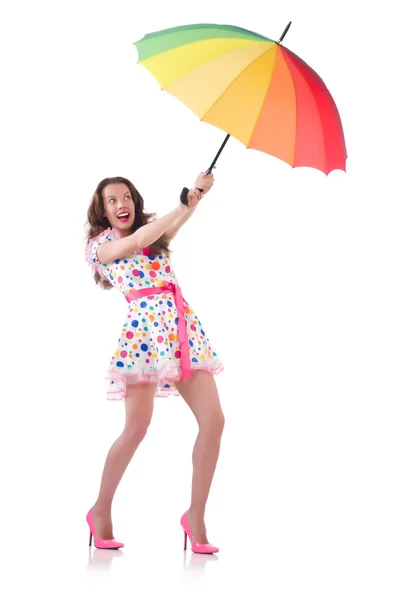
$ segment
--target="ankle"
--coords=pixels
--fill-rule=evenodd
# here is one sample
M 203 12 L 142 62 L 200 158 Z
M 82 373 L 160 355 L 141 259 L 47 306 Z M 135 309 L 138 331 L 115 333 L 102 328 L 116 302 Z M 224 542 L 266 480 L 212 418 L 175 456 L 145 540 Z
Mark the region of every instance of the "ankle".
M 93 505 L 92 510 L 93 513 L 102 516 L 106 516 L 110 517 L 111 515 L 111 505 L 105 504 L 101 504 L 97 502 Z
M 204 520 L 204 516 L 205 510 L 196 508 L 194 507 L 190 507 L 187 512 L 188 512 L 188 515 L 195 519 L 200 520 Z

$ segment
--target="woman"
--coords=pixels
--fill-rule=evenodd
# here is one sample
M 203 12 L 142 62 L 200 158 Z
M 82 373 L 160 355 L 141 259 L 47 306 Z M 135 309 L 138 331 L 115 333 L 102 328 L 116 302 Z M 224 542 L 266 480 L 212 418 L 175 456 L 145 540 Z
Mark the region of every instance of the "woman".
M 181 395 L 197 419 L 199 430 L 193 451 L 193 476 L 190 508 L 182 515 L 180 522 L 184 531 L 185 546 L 189 535 L 193 552 L 210 553 L 220 550 L 208 542 L 204 518 L 205 508 L 219 453 L 224 420 L 214 376 L 224 369 L 213 349 L 200 321 L 182 295 L 170 259 L 169 243 L 184 223 L 192 216 L 204 194 L 210 190 L 214 181 L 213 174 L 200 173 L 187 195 L 188 205 L 182 204 L 161 218 L 153 219 L 155 214 L 145 212 L 142 197 L 130 181 L 122 177 L 106 178 L 98 184 L 87 213 L 89 227 L 85 257 L 93 268 L 95 281 L 104 289 L 118 288 L 128 301 L 128 313 L 106 375 L 109 383 L 106 399 L 125 401 L 126 417 L 124 431 L 111 447 L 105 462 L 98 498 L 86 516 L 90 531 L 90 546 L 93 535 L 96 548 L 121 548 L 124 544 L 113 539 L 111 506 L 118 484 L 137 448 L 144 437 L 151 420 L 155 396 Z

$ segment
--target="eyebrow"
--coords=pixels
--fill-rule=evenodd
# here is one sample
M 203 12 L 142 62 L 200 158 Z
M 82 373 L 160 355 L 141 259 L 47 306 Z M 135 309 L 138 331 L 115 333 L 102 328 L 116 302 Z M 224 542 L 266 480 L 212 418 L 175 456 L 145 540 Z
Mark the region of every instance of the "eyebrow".
M 107 199 L 114 198 L 116 197 L 113 195 L 109 195 L 111 196 L 106 196 Z M 129 191 L 125 193 L 124 196 L 128 194 L 129 195 L 131 195 Z

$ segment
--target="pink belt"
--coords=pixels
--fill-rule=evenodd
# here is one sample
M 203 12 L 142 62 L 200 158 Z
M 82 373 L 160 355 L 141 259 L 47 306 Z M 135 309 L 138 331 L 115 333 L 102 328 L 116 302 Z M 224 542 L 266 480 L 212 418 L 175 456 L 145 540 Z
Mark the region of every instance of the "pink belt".
M 174 295 L 176 305 L 178 320 L 177 326 L 180 345 L 181 357 L 181 379 L 189 378 L 192 374 L 190 366 L 189 349 L 188 336 L 186 322 L 184 314 L 184 303 L 186 303 L 182 295 L 180 286 L 168 281 L 163 281 L 163 287 L 149 287 L 130 291 L 125 297 L 129 303 L 133 300 L 143 297 L 161 293 L 168 293 L 172 292 Z

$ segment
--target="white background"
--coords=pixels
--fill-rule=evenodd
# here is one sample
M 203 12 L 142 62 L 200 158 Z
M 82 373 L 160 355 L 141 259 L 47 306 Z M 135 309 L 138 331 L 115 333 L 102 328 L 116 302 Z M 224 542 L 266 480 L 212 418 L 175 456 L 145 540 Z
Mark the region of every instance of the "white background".
M 36 2 L 4 3 L 1 18 L 1 182 L 3 283 L 2 292 L 2 544 L 6 557 L 4 583 L 10 578 L 8 597 L 23 598 L 33 593 L 43 598 L 98 597 L 227 597 L 320 599 L 395 598 L 397 549 L 396 422 L 396 163 L 395 70 L 395 31 L 389 2 L 363 3 L 347 0 L 324 3 L 311 0 L 239 3 L 168 1 L 134 2 L 130 0 Z M 145 199 L 145 208 L 161 216 L 177 206 L 180 190 L 208 168 L 226 134 L 201 121 L 176 99 L 162 91 L 153 76 L 138 63 L 134 43 L 149 32 L 190 23 L 224 23 L 250 29 L 277 40 L 290 19 L 293 23 L 283 43 L 310 64 L 324 80 L 339 107 L 348 149 L 347 173 L 335 171 L 328 176 L 311 168 L 291 169 L 287 164 L 230 139 L 219 160 L 213 189 L 172 243 L 174 267 L 185 296 L 197 312 L 226 370 L 216 378 L 227 423 L 206 513 L 207 537 L 221 549 L 214 557 L 183 552 L 183 533 L 178 520 L 190 502 L 191 454 L 197 431 L 196 421 L 182 398 L 156 398 L 153 420 L 116 493 L 113 509 L 114 534 L 126 544 L 117 559 L 97 550 L 89 555 L 85 514 L 96 498 L 106 453 L 124 425 L 124 404 L 106 402 L 105 372 L 120 333 L 126 310 L 123 295 L 96 287 L 84 255 L 84 227 L 89 201 L 100 179 L 121 174 L 133 182 Z M 236 311 L 236 305 L 256 293 L 255 313 Z

